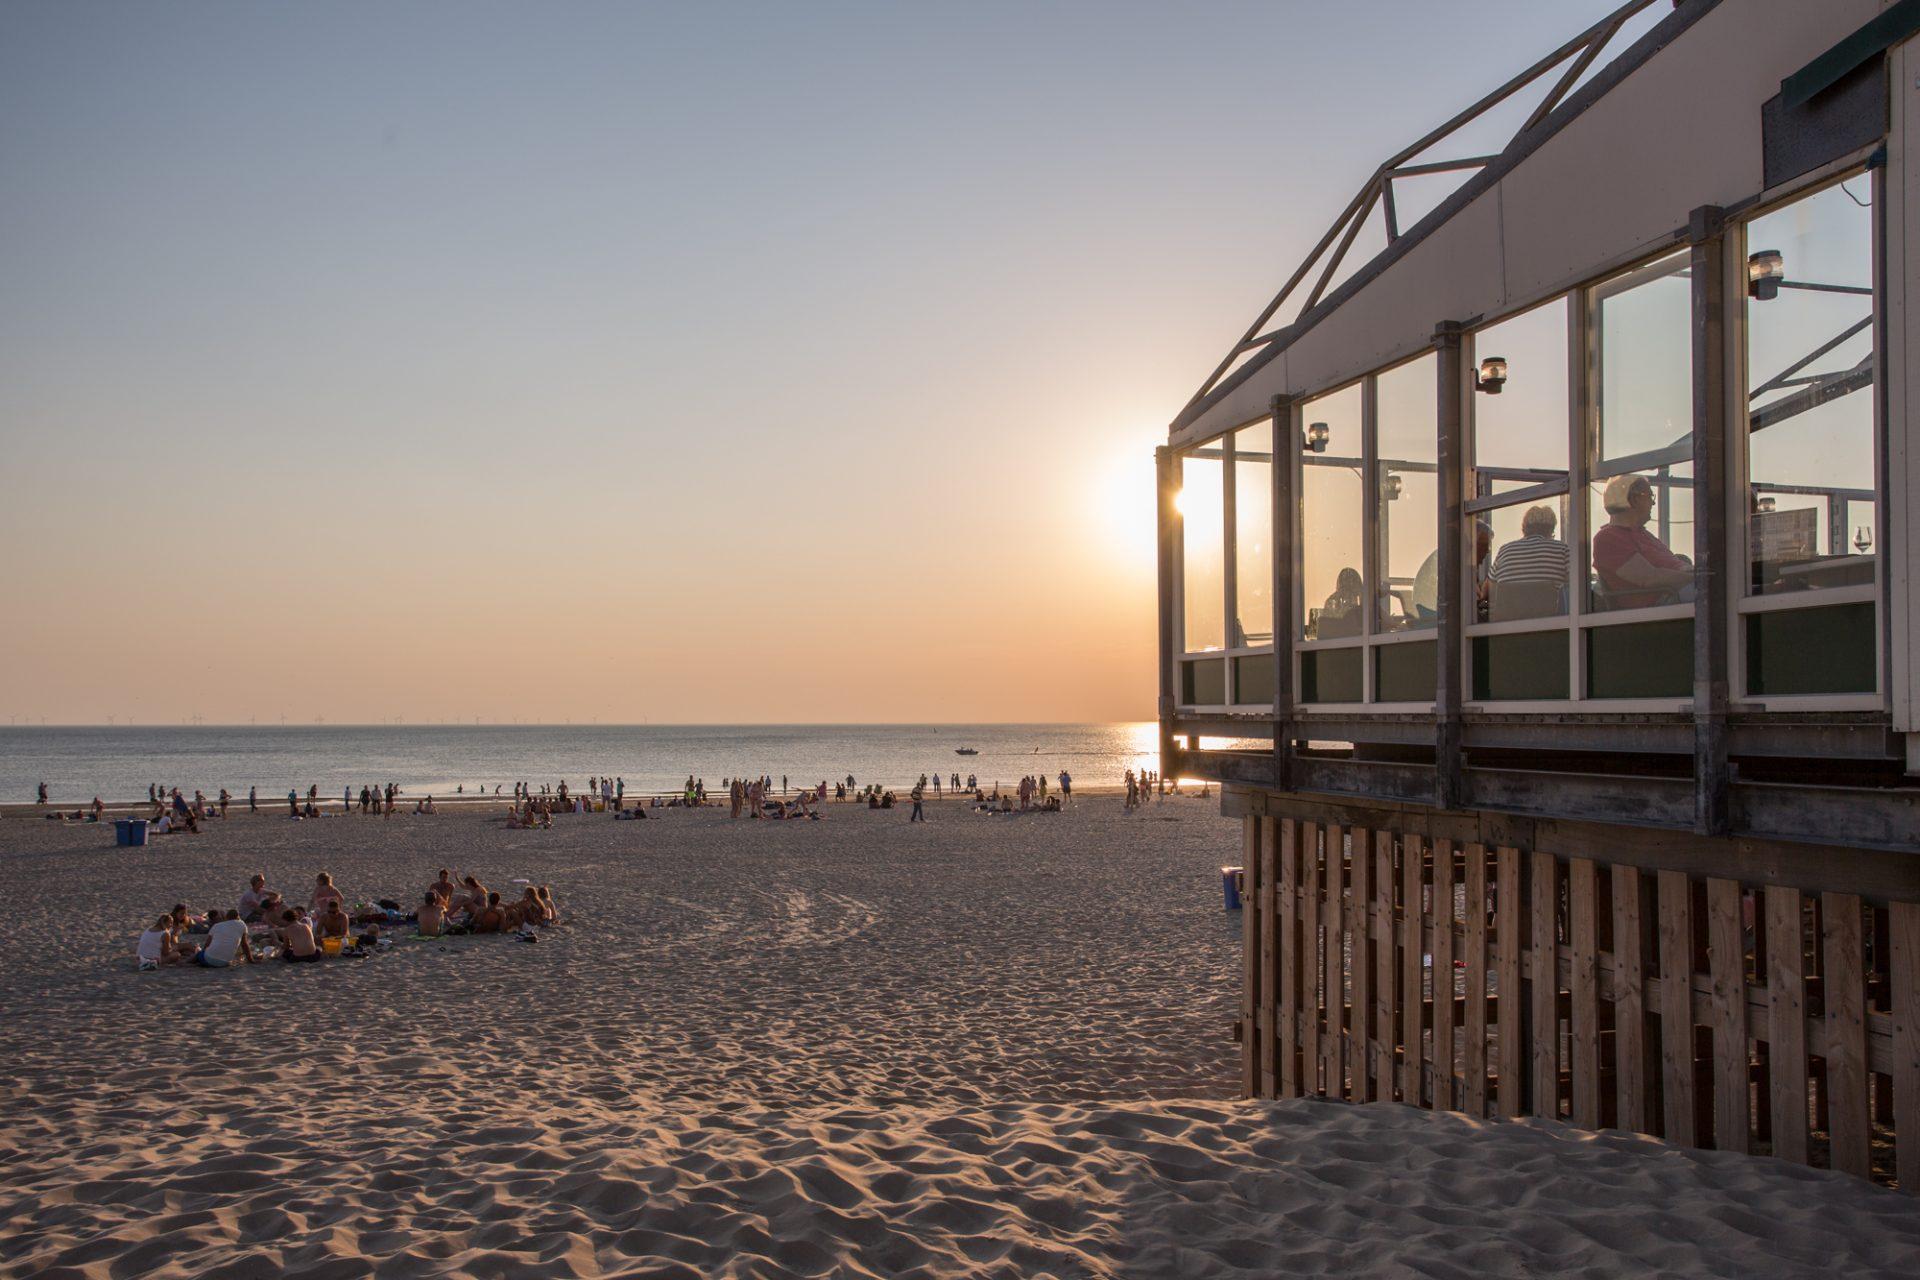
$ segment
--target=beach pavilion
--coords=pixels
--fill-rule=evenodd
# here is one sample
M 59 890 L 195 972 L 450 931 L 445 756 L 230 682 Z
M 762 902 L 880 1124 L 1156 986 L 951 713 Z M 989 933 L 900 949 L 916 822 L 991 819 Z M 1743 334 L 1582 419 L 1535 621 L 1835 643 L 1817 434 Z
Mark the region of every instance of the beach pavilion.
M 1160 726 L 1164 774 L 1218 781 L 1227 813 L 1244 818 L 1245 996 L 1236 1029 L 1250 1096 L 1315 1094 L 1632 1128 L 1685 1144 L 1761 1152 L 1920 1187 L 1920 600 L 1920 450 L 1909 402 L 1919 394 L 1920 226 L 1920 1 L 1633 0 L 1383 163 L 1176 418 L 1158 455 Z

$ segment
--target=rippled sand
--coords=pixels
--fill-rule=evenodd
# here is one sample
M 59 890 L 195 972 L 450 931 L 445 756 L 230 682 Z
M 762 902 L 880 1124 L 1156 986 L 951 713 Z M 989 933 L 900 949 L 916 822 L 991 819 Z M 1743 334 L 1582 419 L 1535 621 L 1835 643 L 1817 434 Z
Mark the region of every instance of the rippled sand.
M 1239 1103 L 1230 1042 L 1239 922 L 1220 910 L 1217 871 L 1237 832 L 1201 802 L 1169 801 L 1131 818 L 1105 798 L 1058 817 L 982 819 L 945 805 L 922 827 L 897 814 L 834 807 L 820 824 L 730 824 L 723 812 L 675 813 L 641 824 L 571 816 L 548 832 L 508 832 L 477 812 L 426 819 L 246 819 L 140 850 L 114 850 L 109 829 L 0 820 L 0 1059 L 0 1268 L 10 1275 L 87 1276 L 1269 1276 L 1275 1274 L 1898 1274 L 1920 1251 L 1914 1202 L 1834 1175 L 1539 1125 L 1484 1126 L 1395 1107 Z M 176 901 L 227 905 L 256 868 L 290 891 L 325 867 L 350 896 L 414 897 L 444 864 L 505 890 L 516 875 L 551 884 L 571 922 L 532 946 L 485 938 L 412 943 L 367 961 L 136 974 L 128 958 L 139 925 Z

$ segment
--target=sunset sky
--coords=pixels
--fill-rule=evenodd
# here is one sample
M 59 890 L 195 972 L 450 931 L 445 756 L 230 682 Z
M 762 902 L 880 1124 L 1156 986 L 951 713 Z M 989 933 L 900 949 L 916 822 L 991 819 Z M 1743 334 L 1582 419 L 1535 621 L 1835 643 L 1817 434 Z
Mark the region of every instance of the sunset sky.
M 1155 709 L 1151 452 L 1173 414 L 1380 159 L 1606 12 L 1608 0 L 1400 0 L 1201 6 L 1099 4 L 111 4 L 7 0 L 0 16 L 0 716 L 38 722 L 311 720 L 1012 721 L 1144 719 Z

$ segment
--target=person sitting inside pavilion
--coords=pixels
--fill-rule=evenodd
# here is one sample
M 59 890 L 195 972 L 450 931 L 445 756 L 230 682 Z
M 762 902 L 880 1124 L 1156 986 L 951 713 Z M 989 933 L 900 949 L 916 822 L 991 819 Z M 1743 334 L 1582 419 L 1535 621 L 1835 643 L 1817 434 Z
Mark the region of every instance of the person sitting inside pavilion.
M 1493 558 L 1489 573 L 1491 584 L 1491 620 L 1499 621 L 1515 618 L 1551 616 L 1564 611 L 1571 552 L 1566 543 L 1556 537 L 1557 515 L 1552 507 L 1544 504 L 1531 507 L 1522 516 L 1522 537 L 1506 543 Z
M 1594 570 L 1611 608 L 1634 608 L 1692 601 L 1693 573 L 1690 560 L 1673 552 L 1655 535 L 1646 530 L 1654 505 L 1653 485 L 1644 475 L 1624 474 L 1610 479 L 1601 499 L 1610 521 L 1595 532 L 1592 541 Z

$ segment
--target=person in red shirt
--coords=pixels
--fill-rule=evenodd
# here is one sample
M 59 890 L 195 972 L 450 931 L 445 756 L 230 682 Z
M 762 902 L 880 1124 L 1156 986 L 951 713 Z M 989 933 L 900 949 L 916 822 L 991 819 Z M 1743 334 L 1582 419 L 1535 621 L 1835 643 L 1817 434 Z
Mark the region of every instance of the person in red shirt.
M 1634 608 L 1685 601 L 1692 599 L 1693 572 L 1690 560 L 1671 551 L 1658 537 L 1646 530 L 1654 505 L 1653 487 L 1645 476 L 1628 474 L 1611 478 L 1602 497 L 1610 521 L 1593 534 L 1593 566 L 1612 608 Z

